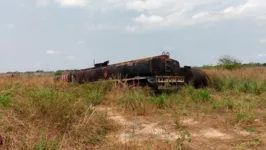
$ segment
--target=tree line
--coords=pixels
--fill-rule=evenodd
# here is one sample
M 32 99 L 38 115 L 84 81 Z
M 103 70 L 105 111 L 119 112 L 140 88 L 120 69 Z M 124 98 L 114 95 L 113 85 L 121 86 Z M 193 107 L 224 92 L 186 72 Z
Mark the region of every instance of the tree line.
M 223 56 L 218 59 L 218 61 L 216 65 L 204 65 L 200 68 L 206 69 L 213 68 L 222 69 L 226 69 L 230 70 L 244 67 L 266 67 L 266 63 L 257 63 L 253 62 L 247 63 L 241 63 L 241 61 L 231 56 L 227 55 Z

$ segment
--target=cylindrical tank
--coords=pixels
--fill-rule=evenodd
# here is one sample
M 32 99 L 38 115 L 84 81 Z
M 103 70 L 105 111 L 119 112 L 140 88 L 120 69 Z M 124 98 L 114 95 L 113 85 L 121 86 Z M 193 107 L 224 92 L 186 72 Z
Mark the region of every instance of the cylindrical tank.
M 185 82 L 186 84 L 190 84 L 194 86 L 195 88 L 199 88 L 208 86 L 208 77 L 206 73 L 201 70 L 197 68 L 193 68 L 186 66 L 185 67 L 180 69 L 179 75 L 184 76 L 185 76 Z
M 193 76 L 193 80 L 194 86 L 195 88 L 199 88 L 208 86 L 208 81 L 209 79 L 206 73 L 203 71 L 197 68 L 193 68 L 191 69 Z
M 139 76 L 139 77 L 160 76 L 180 76 L 185 78 L 185 83 L 193 85 L 195 88 L 206 87 L 208 84 L 208 77 L 205 72 L 197 68 L 192 68 L 188 66 L 181 68 L 179 62 L 176 60 L 170 59 L 168 55 L 163 55 L 147 58 L 141 59 L 109 65 L 107 62 L 96 64 L 93 68 L 89 68 L 75 71 L 68 72 L 60 77 L 55 78 L 55 80 L 61 79 L 68 82 L 83 83 L 88 82 L 92 82 L 102 80 L 128 78 L 133 78 Z
M 147 76 L 166 75 L 176 75 L 179 71 L 180 67 L 178 61 L 169 58 L 169 56 L 162 55 L 160 56 L 159 56 L 147 58 L 136 60 L 109 65 L 105 64 L 105 66 L 100 65 L 98 64 L 94 66 L 98 66 L 97 67 L 80 70 L 76 72 L 71 72 L 69 75 L 73 77 L 75 80 L 75 82 L 81 83 L 86 82 L 90 82 L 112 78 L 112 79 L 117 78 L 133 78 L 138 76 L 142 76 L 149 77 Z

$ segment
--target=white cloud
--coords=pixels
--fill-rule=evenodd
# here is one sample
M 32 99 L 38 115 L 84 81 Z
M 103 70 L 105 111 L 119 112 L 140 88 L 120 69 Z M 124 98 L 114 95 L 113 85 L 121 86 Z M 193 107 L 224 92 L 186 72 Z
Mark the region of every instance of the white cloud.
M 208 12 L 200 12 L 192 16 L 192 19 L 198 19 L 203 18 L 210 15 Z
M 225 8 L 224 10 L 220 11 L 225 14 L 227 13 L 231 13 L 236 9 L 233 7 L 227 7 L 229 8 Z
M 90 0 L 56 0 L 57 2 L 63 6 L 84 6 L 88 5 L 89 1 Z
M 57 53 L 59 53 L 53 50 L 46 50 L 46 54 L 52 55 Z
M 136 31 L 137 27 L 135 26 L 126 26 L 125 29 L 126 32 L 128 32 L 132 33 Z
M 150 29 L 156 27 L 174 27 L 211 23 L 217 21 L 232 19 L 244 19 L 255 20 L 256 17 L 261 16 L 263 17 L 257 19 L 257 20 L 262 19 L 265 14 L 266 6 L 266 0 L 240 0 L 236 1 L 230 0 L 163 0 L 100 0 L 96 1 L 90 0 L 37 0 L 43 3 L 47 3 L 50 1 L 56 2 L 63 6 L 90 6 L 89 15 L 96 13 L 94 12 L 108 13 L 108 11 L 115 9 L 120 9 L 119 12 L 124 12 L 125 16 L 129 12 L 128 14 L 135 15 L 130 18 L 132 22 L 123 22 L 123 29 L 127 32 L 135 32 L 143 28 Z M 96 24 L 89 24 L 85 26 L 89 30 L 111 30 L 121 28 L 116 25 L 113 25 L 108 23 Z M 124 18 L 122 19 L 128 20 L 128 18 Z
M 162 23 L 164 20 L 164 18 L 160 16 L 153 15 L 149 16 L 144 15 L 146 14 L 141 14 L 140 16 L 134 19 L 133 20 L 138 23 L 146 23 L 151 24 Z
M 157 9 L 163 6 L 163 2 L 162 4 L 163 1 L 159 0 L 145 0 L 147 1 L 139 0 L 134 0 L 136 1 L 131 1 L 126 3 L 126 8 L 130 10 L 134 10 L 139 11 L 148 10 Z
M 71 61 L 75 59 L 75 56 L 65 56 L 64 60 Z
M 117 26 L 109 24 L 85 24 L 85 28 L 89 30 L 110 30 L 118 28 L 117 27 Z
M 201 1 L 197 0 L 108 0 L 109 4 L 116 5 L 114 4 L 119 4 L 119 9 L 123 9 L 123 11 L 136 11 L 137 15 L 134 17 L 132 22 L 126 25 L 125 31 L 136 31 L 136 29 L 141 29 L 141 27 L 151 27 L 161 25 L 160 27 L 174 27 L 192 25 L 206 23 L 211 23 L 214 21 L 226 20 L 231 19 L 248 19 L 252 20 L 256 17 L 265 14 L 266 4 L 266 0 L 245 0 L 241 1 L 223 0 L 205 0 Z M 131 26 L 135 26 L 134 30 L 131 30 Z
M 261 9 L 265 8 L 265 4 L 260 0 L 249 0 L 245 3 L 241 4 L 237 6 L 231 6 L 223 9 L 220 13 L 221 13 L 221 17 L 228 18 L 242 17 L 246 18 L 252 16 L 256 17 L 255 16 L 257 15 L 257 11 Z
M 261 43 L 266 43 L 266 37 L 265 39 L 261 39 L 260 42 Z

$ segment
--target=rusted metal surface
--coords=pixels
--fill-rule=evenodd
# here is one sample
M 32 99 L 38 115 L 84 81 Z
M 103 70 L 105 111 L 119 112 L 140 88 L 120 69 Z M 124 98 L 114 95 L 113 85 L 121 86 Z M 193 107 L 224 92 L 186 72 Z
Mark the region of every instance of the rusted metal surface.
M 124 62 L 113 64 L 114 66 L 129 65 L 133 64 L 134 63 L 146 62 L 151 60 L 154 59 L 160 59 L 162 61 L 169 59 L 169 56 L 167 55 L 161 55 L 159 56 L 149 57 L 135 60 Z
M 125 62 L 109 65 L 107 65 L 107 63 L 96 64 L 96 66 L 92 68 L 84 69 L 77 72 L 71 72 L 70 75 L 72 74 L 78 83 L 89 82 L 91 82 L 97 80 L 102 80 L 112 78 L 132 78 L 138 76 L 145 76 L 166 75 L 173 75 L 178 73 L 179 66 L 179 62 L 174 60 L 170 59 L 169 56 L 163 55 L 162 56 L 158 56 L 147 58 L 141 59 Z M 165 65 L 166 59 L 168 63 L 169 61 L 169 66 Z M 168 70 L 168 72 L 166 71 L 164 70 Z
M 192 68 L 191 71 L 192 71 L 193 77 L 191 81 L 193 82 L 193 86 L 196 88 L 199 88 L 208 86 L 208 83 L 209 79 L 207 74 L 203 71 L 197 68 Z
M 209 79 L 206 73 L 201 70 L 196 68 L 192 68 L 184 67 L 185 68 L 181 68 L 180 71 L 179 75 L 185 77 L 185 82 L 186 84 L 190 84 L 194 86 L 195 88 L 199 88 L 208 86 L 208 81 Z
M 93 82 L 101 80 L 117 80 L 129 82 L 137 81 L 137 80 L 144 84 L 150 85 L 150 86 L 158 88 L 177 88 L 181 86 L 185 83 L 194 82 L 196 86 L 204 82 L 205 86 L 205 75 L 199 70 L 189 68 L 185 67 L 186 68 L 181 68 L 179 62 L 176 60 L 172 59 L 167 55 L 164 54 L 159 56 L 150 57 L 134 60 L 109 65 L 109 60 L 102 63 L 95 64 L 95 67 L 69 72 L 67 72 L 60 76 L 55 78 L 56 81 L 60 80 L 68 82 L 80 83 Z
M 70 74 L 69 72 L 64 72 L 63 74 L 55 77 L 54 80 L 54 81 L 58 81 L 69 82 L 71 81 Z

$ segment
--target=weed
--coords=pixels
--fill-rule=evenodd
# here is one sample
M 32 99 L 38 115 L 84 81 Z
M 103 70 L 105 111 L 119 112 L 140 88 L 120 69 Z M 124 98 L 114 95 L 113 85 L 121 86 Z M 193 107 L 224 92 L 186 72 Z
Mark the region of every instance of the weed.
M 251 132 L 255 132 L 255 129 L 251 127 L 247 129 L 249 130 L 247 131 Z
M 212 108 L 216 110 L 221 108 L 221 105 L 219 101 L 215 100 L 213 100 L 212 103 Z
M 223 105 L 226 109 L 227 107 L 227 110 L 233 110 L 235 106 L 234 102 L 235 101 L 230 98 L 231 97 L 225 96 L 223 99 Z
M 224 83 L 222 79 L 221 78 L 221 77 L 214 75 L 211 80 L 211 82 L 210 82 L 212 87 L 217 91 L 222 91 L 223 89 Z
M 146 96 L 142 91 L 138 90 L 131 90 L 133 91 L 128 91 L 120 98 L 119 103 L 124 108 L 132 112 L 134 112 L 138 114 L 138 115 L 142 115 L 145 114 L 148 101 L 147 100 Z
M 236 111 L 236 118 L 237 122 L 253 122 L 255 119 L 255 114 L 253 110 L 255 108 L 254 104 L 253 106 L 251 102 L 251 104 L 246 104 L 242 101 L 241 101 L 237 103 L 235 103 Z
M 139 115 L 144 115 L 148 113 L 157 113 L 170 112 L 176 129 L 180 130 L 181 136 L 174 145 L 179 149 L 183 149 L 185 141 L 191 142 L 192 139 L 188 133 L 182 129 L 182 124 L 180 119 L 182 115 L 194 116 L 196 113 L 201 120 L 210 115 L 210 109 L 217 110 L 226 116 L 230 116 L 230 123 L 240 125 L 246 123 L 252 124 L 257 117 L 266 123 L 266 115 L 257 112 L 265 109 L 265 98 L 266 87 L 265 68 L 244 68 L 228 70 L 220 69 L 210 69 L 206 71 L 210 78 L 210 85 L 208 89 L 196 89 L 189 85 L 185 86 L 175 94 L 163 94 L 154 96 L 150 96 L 144 89 L 132 88 L 127 86 L 112 88 L 114 85 L 107 82 L 87 83 L 81 85 L 64 83 L 52 83 L 49 77 L 21 76 L 10 79 L 6 77 L 0 78 L 0 104 L 1 108 L 0 123 L 0 129 L 6 138 L 5 147 L 12 149 L 20 149 L 20 148 L 41 150 L 42 149 L 61 149 L 76 149 L 81 148 L 88 149 L 99 148 L 107 140 L 105 137 L 108 133 L 115 130 L 114 124 L 109 120 L 105 114 L 95 112 L 91 107 L 108 102 L 117 105 L 127 111 Z M 248 148 L 256 148 L 260 145 L 260 141 L 251 141 L 241 145 L 241 147 Z M 150 141 L 150 145 L 154 145 L 163 148 L 175 147 L 169 143 L 163 145 L 154 141 Z M 255 132 L 255 128 L 248 128 L 248 132 Z M 40 139 L 40 131 L 44 131 L 42 135 Z M 127 145 L 130 150 L 133 146 Z M 199 114 L 205 114 L 200 117 Z
M 254 148 L 258 147 L 261 143 L 257 138 L 256 140 L 248 142 L 242 143 L 239 147 L 238 145 L 237 150 L 244 150 L 250 148 Z
M 167 95 L 163 94 L 157 97 L 152 97 L 150 98 L 153 103 L 159 108 L 163 108 L 166 104 L 166 102 L 168 99 Z
M 187 142 L 192 142 L 192 138 L 190 134 L 188 132 L 181 128 L 180 131 L 180 136 L 177 140 L 176 143 L 177 141 L 177 147 L 178 145 L 177 150 L 183 150 L 184 148 L 184 143 L 187 139 L 189 141 Z
M 13 97 L 13 93 L 9 91 L 8 92 L 4 92 L 0 93 L 0 104 L 3 104 L 1 105 L 5 107 L 8 106 L 10 104 L 11 100 Z
M 41 137 L 39 143 L 35 146 L 32 148 L 35 150 L 55 150 L 59 149 L 59 142 L 55 141 L 51 141 L 44 139 L 42 138 L 44 137 Z
M 196 90 L 192 93 L 191 97 L 191 101 L 192 100 L 196 102 L 209 102 L 211 98 L 209 92 L 206 90 Z

